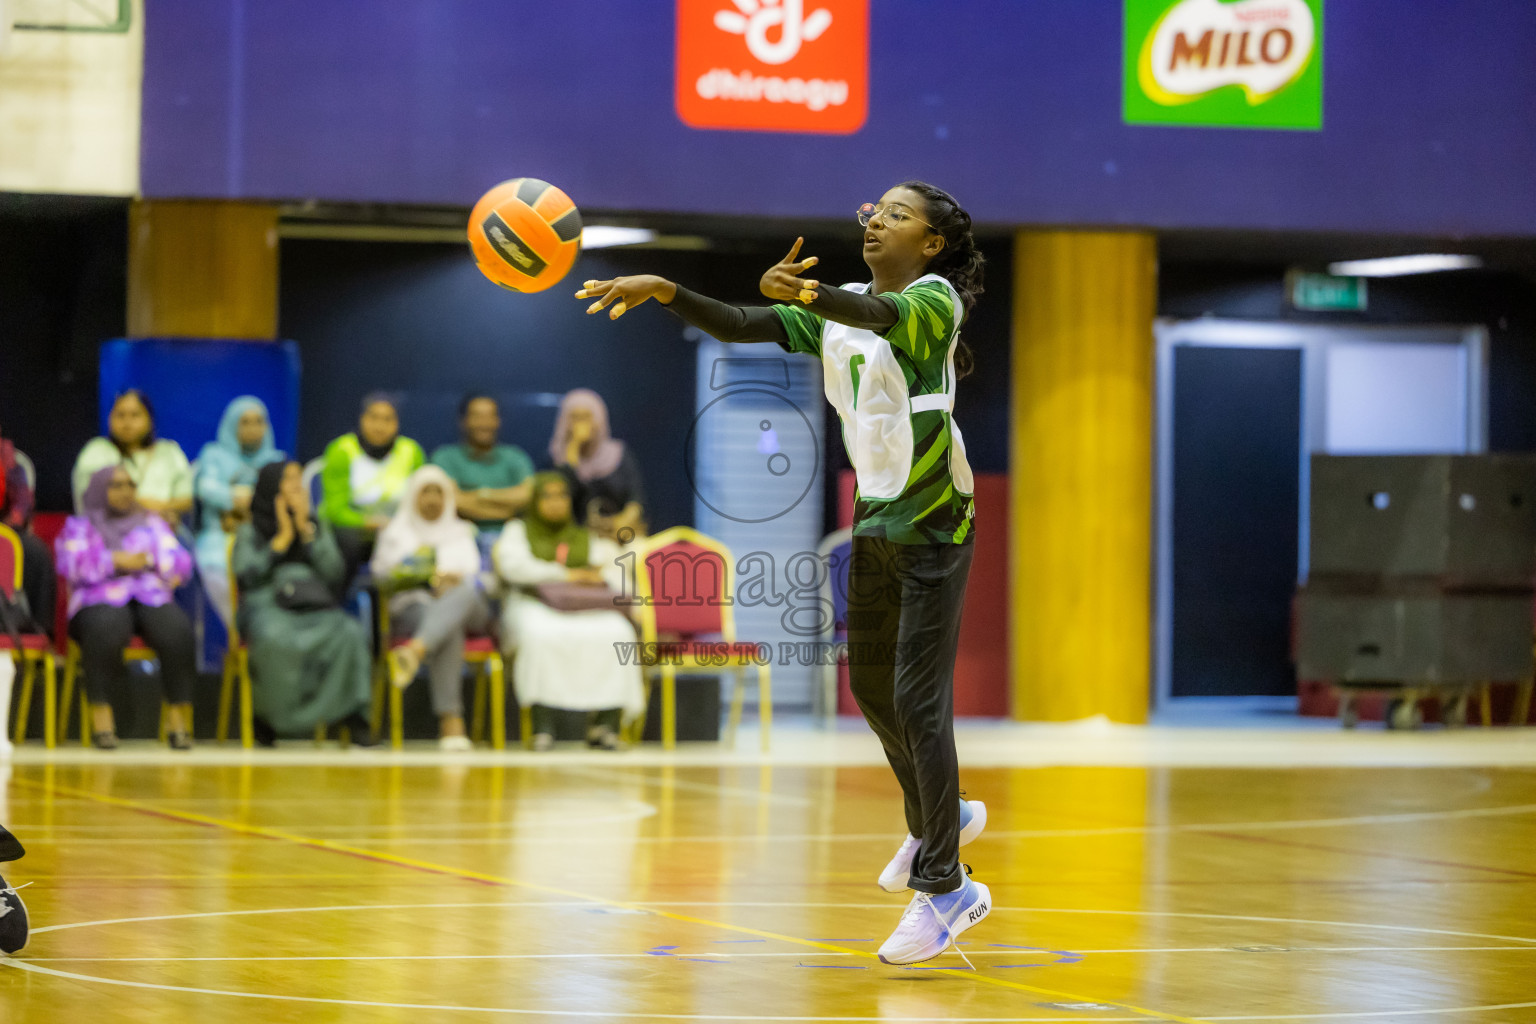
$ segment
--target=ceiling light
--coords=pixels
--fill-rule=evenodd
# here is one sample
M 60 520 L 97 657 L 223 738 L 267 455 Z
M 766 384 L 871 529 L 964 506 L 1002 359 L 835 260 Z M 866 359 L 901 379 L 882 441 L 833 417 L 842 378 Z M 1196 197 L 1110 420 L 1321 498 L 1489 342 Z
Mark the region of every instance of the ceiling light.
M 584 228 L 582 235 L 582 249 L 590 249 L 639 244 L 653 241 L 656 237 L 656 232 L 649 229 L 604 225 L 592 225 Z
M 1342 276 L 1384 277 L 1409 275 L 1478 268 L 1483 266 L 1483 260 L 1479 256 L 1447 254 L 1420 254 L 1391 257 L 1334 262 L 1328 266 L 1329 273 Z

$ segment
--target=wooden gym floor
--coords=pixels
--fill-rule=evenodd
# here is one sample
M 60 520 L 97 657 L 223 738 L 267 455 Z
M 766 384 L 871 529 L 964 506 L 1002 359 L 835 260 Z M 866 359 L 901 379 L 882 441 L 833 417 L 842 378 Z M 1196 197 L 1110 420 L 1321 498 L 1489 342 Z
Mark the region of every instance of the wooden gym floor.
M 976 764 L 962 735 L 963 786 L 990 807 L 987 833 L 963 854 L 997 902 L 992 916 L 965 937 L 974 972 L 954 952 L 913 970 L 885 967 L 871 956 L 906 903 L 873 883 L 902 833 L 896 788 L 862 737 L 847 737 L 858 756 L 758 764 L 696 749 L 681 757 L 481 756 L 459 764 L 429 756 L 169 756 L 145 746 L 120 759 L 77 751 L 31 752 L 0 776 L 0 816 L 30 848 L 5 876 L 25 889 L 36 932 L 22 956 L 0 959 L 0 1021 L 395 1022 L 448 1021 L 1464 1021 L 1468 1024 L 1536 1023 L 1536 769 L 1529 752 L 1504 765 L 1187 766 Z M 1003 749 L 990 732 L 974 746 Z

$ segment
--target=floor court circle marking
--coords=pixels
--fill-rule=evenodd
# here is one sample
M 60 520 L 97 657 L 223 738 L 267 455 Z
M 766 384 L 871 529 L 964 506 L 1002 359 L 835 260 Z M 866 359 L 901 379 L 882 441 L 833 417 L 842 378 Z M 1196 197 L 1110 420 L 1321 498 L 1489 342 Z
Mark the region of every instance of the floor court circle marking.
M 637 1018 L 663 1020 L 806 1022 L 855 1022 L 892 1020 L 888 1017 L 739 1015 L 719 1014 L 673 1014 L 638 1011 L 571 1011 L 352 1000 L 204 988 L 122 980 L 49 968 L 25 959 L 0 958 L 0 966 L 83 982 L 170 992 L 328 1005 L 587 1019 Z M 534 906 L 600 907 L 604 904 L 569 900 L 551 901 L 508 901 L 461 903 L 346 905 L 219 911 L 69 923 L 33 929 L 33 936 L 74 929 L 149 922 L 263 915 L 381 910 L 408 910 Z M 1520 937 L 1402 925 L 1207 913 L 1022 907 L 994 908 L 994 912 L 1162 917 L 1333 926 L 1521 942 L 1536 948 L 1536 938 Z M 1375 1019 L 1536 1008 L 1536 1001 L 1468 1006 L 1304 1014 L 1191 1015 L 1201 1020 L 1231 1022 L 1277 1020 L 1309 1021 L 1339 1019 Z M 1147 1017 L 1012 1017 L 908 1017 L 898 1020 L 952 1024 L 986 1024 L 1081 1021 L 1120 1022 L 1146 1021 Z M 859 904 L 732 902 L 712 903 L 652 903 L 639 906 L 803 907 L 842 907 L 850 909 L 889 909 L 887 904 Z M 141 962 L 147 958 L 99 959 L 94 962 Z

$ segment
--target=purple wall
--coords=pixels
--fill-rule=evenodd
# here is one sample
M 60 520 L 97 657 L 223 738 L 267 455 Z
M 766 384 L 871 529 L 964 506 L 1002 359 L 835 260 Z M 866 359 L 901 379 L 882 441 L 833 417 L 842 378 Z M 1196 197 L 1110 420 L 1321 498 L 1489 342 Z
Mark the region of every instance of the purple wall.
M 1304 132 L 1124 126 L 1121 120 L 1121 2 L 1115 0 L 872 0 L 870 117 L 856 135 L 832 136 L 700 131 L 682 125 L 673 107 L 673 0 L 389 0 L 155 0 L 147 15 L 142 191 L 151 197 L 220 197 L 468 204 L 498 180 L 527 174 L 555 182 L 588 209 L 840 217 L 902 177 L 925 177 L 955 192 L 980 220 L 1001 223 L 1132 225 L 1536 236 L 1536 2 L 1514 0 L 1328 0 L 1325 21 L 1324 131 Z

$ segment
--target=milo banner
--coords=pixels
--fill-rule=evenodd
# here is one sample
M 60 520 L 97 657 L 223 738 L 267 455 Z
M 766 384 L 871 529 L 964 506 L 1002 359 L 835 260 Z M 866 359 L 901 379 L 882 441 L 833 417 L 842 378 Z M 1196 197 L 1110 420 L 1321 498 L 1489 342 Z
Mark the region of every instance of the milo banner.
M 1123 109 L 1126 123 L 1315 130 L 1322 128 L 1323 54 L 1323 0 L 1125 0 L 1124 36 Z

